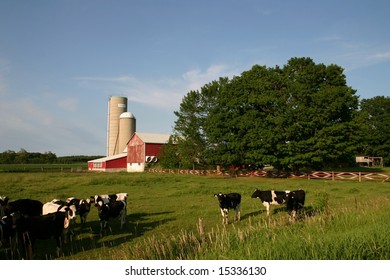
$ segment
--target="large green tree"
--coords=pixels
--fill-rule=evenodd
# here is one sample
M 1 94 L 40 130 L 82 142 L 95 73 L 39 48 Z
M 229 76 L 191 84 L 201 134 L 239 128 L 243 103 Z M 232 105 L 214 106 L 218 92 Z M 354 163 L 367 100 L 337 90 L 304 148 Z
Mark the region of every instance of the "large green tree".
M 358 106 L 358 98 L 353 89 L 346 85 L 346 78 L 341 67 L 334 65 L 315 64 L 311 58 L 291 58 L 283 68 L 278 66 L 271 68 L 257 65 L 230 80 L 225 79 L 210 83 L 199 92 L 190 92 L 183 100 L 180 110 L 175 114 L 179 117 L 175 127 L 186 141 L 192 141 L 201 148 L 195 154 L 209 164 L 234 165 L 252 165 L 259 166 L 270 164 L 279 169 L 321 168 L 328 165 L 350 162 L 353 158 L 355 148 L 352 141 L 353 131 L 352 121 Z

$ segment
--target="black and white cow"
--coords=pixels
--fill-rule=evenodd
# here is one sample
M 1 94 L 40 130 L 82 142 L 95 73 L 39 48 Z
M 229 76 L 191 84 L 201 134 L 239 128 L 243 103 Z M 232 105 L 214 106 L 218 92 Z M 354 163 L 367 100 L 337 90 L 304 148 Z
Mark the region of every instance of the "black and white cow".
M 266 207 L 267 214 L 269 217 L 270 211 L 270 206 L 273 205 L 281 205 L 285 203 L 286 203 L 286 199 L 288 194 L 290 191 L 286 190 L 287 191 L 277 191 L 271 190 L 263 191 L 256 189 L 252 195 L 251 197 L 254 198 L 259 198 L 264 206 Z
M 238 193 L 230 193 L 228 194 L 219 193 L 213 195 L 218 198 L 220 210 L 222 215 L 222 223 L 224 224 L 228 224 L 228 214 L 230 209 L 234 209 L 236 216 L 236 220 L 238 221 L 240 220 L 241 200 L 241 195 Z
M 286 205 L 288 213 L 290 216 L 290 221 L 292 220 L 296 220 L 297 213 L 304 207 L 305 199 L 305 191 L 301 189 L 289 192 L 286 199 Z
M 72 197 L 68 198 L 67 197 L 66 202 L 70 205 L 74 205 L 76 208 L 76 214 L 80 216 L 81 223 L 84 224 L 86 221 L 87 215 L 89 214 L 91 205 L 91 199 L 79 199 Z
M 115 218 L 119 217 L 120 221 L 120 228 L 122 229 L 126 221 L 127 210 L 126 209 L 126 202 L 123 200 L 118 201 L 114 200 L 116 201 L 110 201 L 107 203 L 103 203 L 103 201 L 99 201 L 96 206 L 97 206 L 98 210 L 98 214 L 100 222 L 100 232 L 102 236 L 105 232 L 110 218 Z
M 22 215 L 19 219 L 17 223 L 17 231 L 21 242 L 26 250 L 26 257 L 31 259 L 33 254 L 34 244 L 37 239 L 41 240 L 45 240 L 54 237 L 56 241 L 57 248 L 56 249 L 57 257 L 60 256 L 62 246 L 62 242 L 66 234 L 66 231 L 69 226 L 70 220 L 69 211 L 68 207 L 65 212 L 59 211 L 54 213 L 50 213 L 46 215 L 36 216 L 28 216 Z
M 111 201 L 123 201 L 127 202 L 128 193 L 119 193 L 115 194 L 112 194 L 96 195 L 90 198 L 94 201 L 96 207 L 98 203 L 99 202 L 101 201 L 106 204 Z
M 42 214 L 43 203 L 37 200 L 29 199 L 17 199 L 19 200 L 12 201 L 8 201 L 3 207 L 4 215 L 8 216 L 12 214 L 13 213 L 18 212 L 23 215 L 32 216 L 38 216 Z

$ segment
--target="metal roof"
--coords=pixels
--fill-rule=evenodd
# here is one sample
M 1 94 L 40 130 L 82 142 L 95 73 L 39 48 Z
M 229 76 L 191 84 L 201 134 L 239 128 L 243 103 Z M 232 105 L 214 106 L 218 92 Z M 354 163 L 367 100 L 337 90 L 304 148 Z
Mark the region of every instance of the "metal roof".
M 93 160 L 87 161 L 90 162 L 106 162 L 112 160 L 118 159 L 120 158 L 127 157 L 127 151 L 126 153 L 122 153 L 106 157 L 100 158 Z
M 164 144 L 168 143 L 169 139 L 171 135 L 169 134 L 148 133 L 136 132 L 135 132 L 141 140 L 145 143 Z

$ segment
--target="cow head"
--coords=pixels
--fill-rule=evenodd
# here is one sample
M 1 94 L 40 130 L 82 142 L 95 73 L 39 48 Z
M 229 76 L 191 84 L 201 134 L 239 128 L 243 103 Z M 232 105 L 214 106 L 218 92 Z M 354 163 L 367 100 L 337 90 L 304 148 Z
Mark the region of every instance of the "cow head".
M 109 218 L 109 205 L 104 203 L 102 202 L 104 201 L 100 201 L 94 204 L 98 209 L 98 213 L 100 221 L 101 220 L 108 220 Z
M 8 203 L 9 199 L 7 196 L 0 196 L 0 205 L 3 206 Z
M 218 198 L 219 205 L 221 209 L 224 208 L 226 208 L 226 204 L 225 206 L 227 199 L 227 195 L 222 193 L 217 193 L 219 194 L 214 194 L 214 197 Z M 228 210 L 227 211 L 228 213 Z
M 71 218 L 75 215 L 75 211 L 71 209 L 72 208 L 68 206 L 64 209 L 65 214 L 64 225 L 64 229 L 67 230 L 70 224 L 70 221 L 74 218 Z
M 85 223 L 86 221 L 87 215 L 89 214 L 90 210 L 91 200 L 89 199 L 81 199 L 79 203 L 77 209 L 78 207 L 78 212 L 80 216 L 81 222 L 81 223 Z
M 214 197 L 218 198 L 219 201 L 222 201 L 225 197 L 226 199 L 226 194 L 224 194 L 220 192 L 221 193 L 215 194 L 214 193 Z

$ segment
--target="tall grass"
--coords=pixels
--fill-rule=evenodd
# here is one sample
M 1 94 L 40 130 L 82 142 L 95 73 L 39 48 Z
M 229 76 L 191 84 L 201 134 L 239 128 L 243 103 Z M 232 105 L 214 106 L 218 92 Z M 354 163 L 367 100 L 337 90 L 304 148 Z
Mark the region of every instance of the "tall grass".
M 388 235 L 390 229 L 388 200 L 384 200 L 367 203 L 365 210 L 357 212 L 352 208 L 346 208 L 339 211 L 313 211 L 317 214 L 312 216 L 304 215 L 296 223 L 289 223 L 285 218 L 281 218 L 273 220 L 261 219 L 255 222 L 251 217 L 245 226 L 234 224 L 223 226 L 214 226 L 202 243 L 200 232 L 182 232 L 178 234 L 159 238 L 153 236 L 144 240 L 129 248 L 128 257 L 138 259 L 260 259 L 283 260 L 355 260 L 378 259 L 386 260 L 390 258 L 390 239 Z

